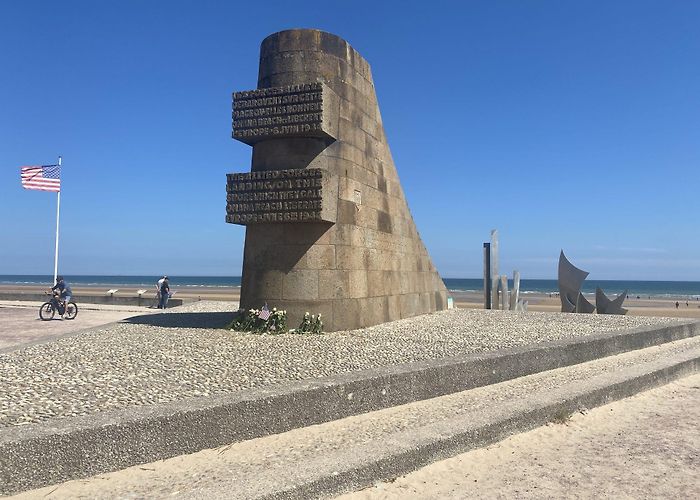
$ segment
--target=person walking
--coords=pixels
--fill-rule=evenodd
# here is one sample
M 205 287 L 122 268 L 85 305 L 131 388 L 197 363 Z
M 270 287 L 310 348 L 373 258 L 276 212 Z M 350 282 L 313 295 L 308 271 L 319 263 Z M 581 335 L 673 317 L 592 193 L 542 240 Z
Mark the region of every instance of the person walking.
M 160 299 L 159 303 L 158 308 L 163 309 L 167 308 L 167 303 L 170 295 L 169 282 L 168 275 L 163 276 L 162 280 L 159 280 L 160 286 L 159 290 L 160 294 Z

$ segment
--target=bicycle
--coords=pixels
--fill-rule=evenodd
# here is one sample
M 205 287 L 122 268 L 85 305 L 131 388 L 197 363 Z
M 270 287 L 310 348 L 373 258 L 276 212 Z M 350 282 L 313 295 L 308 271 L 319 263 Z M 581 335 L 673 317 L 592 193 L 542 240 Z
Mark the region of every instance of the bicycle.
M 45 302 L 40 308 L 39 315 L 42 321 L 48 321 L 54 318 L 56 312 L 63 316 L 64 319 L 72 320 L 77 316 L 78 310 L 78 305 L 71 301 L 64 305 L 57 294 L 51 294 L 52 298 L 47 302 Z M 46 296 L 50 294 L 45 291 Z

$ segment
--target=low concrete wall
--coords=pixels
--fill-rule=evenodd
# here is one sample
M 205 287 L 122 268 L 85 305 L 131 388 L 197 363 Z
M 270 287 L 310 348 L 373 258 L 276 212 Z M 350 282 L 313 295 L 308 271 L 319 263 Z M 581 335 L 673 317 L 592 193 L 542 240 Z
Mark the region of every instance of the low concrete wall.
M 517 433 L 526 432 L 546 424 L 558 416 L 571 414 L 583 408 L 593 408 L 610 403 L 697 373 L 700 369 L 700 357 L 676 363 L 599 388 L 582 390 L 563 399 L 548 398 L 539 401 L 525 411 L 507 412 L 499 418 L 488 418 L 486 422 L 476 426 L 465 425 L 452 434 L 442 431 L 440 438 L 417 446 L 413 443 L 407 444 L 401 452 L 383 453 L 380 442 L 376 454 L 366 458 L 365 464 L 357 466 L 344 467 L 345 463 L 340 463 L 334 472 L 314 480 L 301 481 L 260 497 L 269 500 L 280 500 L 322 498 L 331 498 L 344 493 L 370 487 L 380 481 L 388 481 L 412 472 L 433 462 L 492 444 Z
M 156 406 L 143 406 L 67 419 L 54 419 L 42 424 L 0 429 L 0 493 L 11 493 L 114 470 L 293 429 L 500 382 L 527 375 L 694 336 L 700 335 L 700 321 L 668 326 L 638 329 L 500 351 L 372 369 L 274 387 L 249 390 L 217 397 L 194 399 Z
M 80 306 L 80 303 L 93 304 L 124 305 L 148 306 L 157 304 L 154 295 L 141 297 L 135 296 L 113 295 L 95 295 L 75 294 L 72 299 Z M 0 293 L 0 300 L 33 301 L 40 302 L 44 302 L 48 300 L 48 295 L 37 293 L 24 293 L 20 292 L 14 293 L 7 293 Z M 182 305 L 185 301 L 179 298 L 170 298 L 168 302 L 168 307 L 174 307 Z

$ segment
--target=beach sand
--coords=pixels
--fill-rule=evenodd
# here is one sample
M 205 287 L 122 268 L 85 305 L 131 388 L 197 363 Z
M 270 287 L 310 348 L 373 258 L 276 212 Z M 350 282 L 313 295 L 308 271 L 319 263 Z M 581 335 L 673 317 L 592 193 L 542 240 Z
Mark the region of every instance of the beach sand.
M 512 436 L 495 444 L 434 463 L 389 483 L 384 482 L 367 489 L 340 497 L 344 500 L 450 498 L 700 498 L 700 484 L 697 479 L 698 465 L 700 458 L 700 434 L 697 427 L 700 416 L 700 375 L 694 375 L 620 401 L 582 413 L 576 413 L 565 423 L 552 423 L 532 431 Z
M 627 299 L 623 305 L 631 316 L 650 316 L 692 318 L 700 318 L 700 300 L 691 300 L 678 300 L 679 308 L 675 307 L 676 300 L 652 298 L 639 298 L 635 296 Z M 174 297 L 187 301 L 210 300 L 238 302 L 240 298 L 240 287 L 180 287 L 175 280 L 171 285 L 171 290 L 175 292 Z M 520 295 L 523 299 L 528 301 L 528 310 L 546 312 L 560 312 L 560 300 L 553 294 L 534 293 Z M 105 294 L 110 289 L 118 289 L 115 295 L 137 297 L 137 290 L 145 288 L 130 286 L 122 287 L 118 284 L 97 286 L 72 286 L 73 291 L 75 296 L 86 295 Z M 460 308 L 475 309 L 483 308 L 483 295 L 479 292 L 450 292 L 454 299 L 455 306 Z M 0 285 L 0 293 L 41 293 L 48 288 L 34 285 Z M 155 299 L 155 291 L 152 287 L 142 296 Z M 593 304 L 594 298 L 588 297 Z
M 661 317 L 700 318 L 700 301 L 686 301 L 679 301 L 679 308 L 675 307 L 675 300 L 637 297 L 631 297 L 624 301 L 623 307 L 628 309 L 628 315 L 635 316 L 656 316 Z M 552 294 L 525 294 L 520 297 L 528 301 L 528 311 L 561 312 L 561 304 L 559 298 Z M 452 292 L 456 307 L 472 309 L 483 309 L 483 295 L 478 292 Z M 587 297 L 594 304 L 594 298 Z
M 174 292 L 174 298 L 179 298 L 187 301 L 206 300 L 231 301 L 238 301 L 240 296 L 240 287 L 178 287 L 176 283 L 171 283 L 171 291 Z M 118 283 L 98 286 L 89 286 L 71 285 L 74 296 L 87 295 L 106 295 L 106 292 L 111 289 L 118 289 L 115 296 L 138 297 L 137 291 L 147 288 L 147 292 L 142 296 L 145 298 L 155 298 L 155 287 L 120 286 Z M 39 293 L 45 292 L 49 286 L 27 285 L 0 285 L 0 293 L 4 294 Z

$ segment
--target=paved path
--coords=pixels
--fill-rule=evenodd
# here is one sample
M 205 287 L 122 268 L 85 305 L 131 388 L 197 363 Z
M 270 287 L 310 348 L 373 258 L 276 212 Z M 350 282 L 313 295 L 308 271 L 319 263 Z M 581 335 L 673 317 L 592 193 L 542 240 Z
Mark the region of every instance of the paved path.
M 142 314 L 146 314 L 156 311 L 145 308 L 129 307 L 84 305 L 78 304 L 80 314 L 73 320 L 63 320 L 57 314 L 52 321 L 43 321 L 39 319 L 40 302 L 19 302 L 1 301 L 0 306 L 0 353 L 7 352 L 26 345 L 47 340 L 89 328 L 99 326 Z

